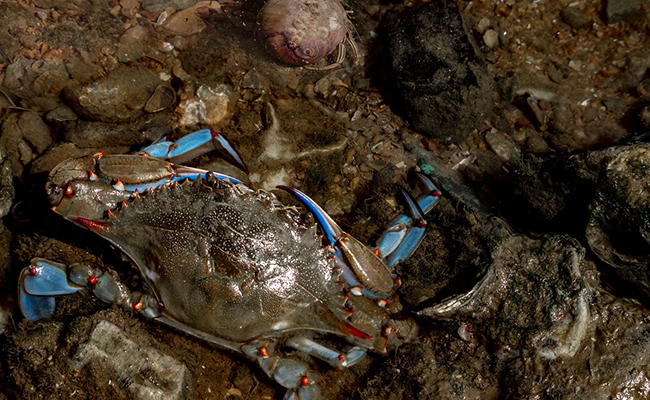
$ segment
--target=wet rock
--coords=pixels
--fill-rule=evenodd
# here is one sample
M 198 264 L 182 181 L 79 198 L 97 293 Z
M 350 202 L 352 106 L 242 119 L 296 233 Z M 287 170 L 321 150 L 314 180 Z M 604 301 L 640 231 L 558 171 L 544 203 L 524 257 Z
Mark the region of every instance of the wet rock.
M 627 55 L 625 71 L 617 81 L 617 84 L 620 85 L 621 90 L 627 90 L 636 89 L 637 87 L 645 76 L 646 72 L 650 66 L 650 55 L 645 52 L 634 52 Z
M 116 54 L 119 61 L 125 63 L 136 61 L 145 54 L 146 44 L 151 35 L 149 28 L 141 25 L 135 25 L 126 31 L 122 37 L 120 38 Z
M 650 179 L 650 145 L 638 145 L 622 151 L 608 164 L 605 175 L 598 188 L 590 209 L 591 213 L 586 231 L 586 237 L 591 248 L 600 259 L 613 267 L 618 277 L 644 296 L 650 298 L 650 233 L 650 223 L 647 217 L 650 213 L 650 195 L 647 190 Z
M 491 49 L 495 47 L 499 42 L 499 36 L 497 32 L 491 29 L 488 29 L 483 36 L 483 39 L 486 46 Z
M 15 191 L 13 185 L 13 174 L 11 161 L 4 147 L 0 146 L 0 219 L 8 214 L 13 202 L 15 195 Z M 9 257 L 3 259 L 8 260 L 11 258 Z M 0 224 L 0 230 L 2 230 L 2 226 Z
M 181 102 L 178 107 L 178 111 L 181 115 L 180 125 L 186 125 L 207 124 L 212 126 L 225 124 L 231 115 L 234 102 L 236 101 L 236 94 L 227 84 L 216 84 L 212 85 L 201 85 L 197 90 L 195 97 Z
M 428 3 L 404 16 L 400 21 L 389 29 L 389 70 L 398 92 L 402 111 L 412 123 L 415 129 L 427 135 L 447 141 L 460 142 L 484 119 L 489 117 L 493 106 L 493 82 L 464 29 L 458 7 L 455 2 L 446 0 Z
M 171 8 L 179 10 L 188 8 L 201 1 L 199 0 L 144 0 L 142 6 L 145 10 L 153 12 L 159 12 L 164 10 L 167 8 Z
M 183 364 L 159 351 L 151 347 L 141 345 L 128 338 L 119 327 L 105 320 L 99 320 L 86 342 L 80 344 L 70 361 L 71 369 L 82 370 L 90 363 L 95 368 L 104 368 L 112 372 L 113 379 L 125 387 L 137 398 L 166 399 L 184 399 L 187 381 L 189 377 L 189 373 Z
M 81 85 L 72 85 L 65 88 L 64 95 L 68 103 L 75 113 L 87 119 L 108 122 L 118 122 L 130 120 L 141 114 L 146 103 L 160 82 L 157 74 L 145 68 L 139 67 L 120 67 L 107 75 L 89 84 Z
M 3 124 L 0 137 L 0 144 L 6 148 L 9 154 L 9 158 L 12 163 L 14 176 L 18 177 L 22 175 L 24 167 L 53 144 L 53 139 L 48 127 L 45 124 L 39 115 L 33 112 L 12 113 Z
M 46 121 L 51 124 L 56 125 L 62 125 L 78 120 L 76 115 L 67 105 L 60 104 L 58 107 L 48 112 L 45 117 Z
M 469 292 L 424 310 L 420 314 L 435 317 L 452 317 L 471 326 L 480 346 L 484 345 L 489 349 L 490 363 L 500 382 L 503 378 L 508 383 L 501 387 L 501 396 L 516 398 L 554 393 L 558 397 L 570 397 L 579 392 L 581 398 L 600 399 L 615 398 L 625 393 L 642 391 L 646 381 L 637 377 L 649 374 L 648 351 L 650 344 L 645 338 L 650 334 L 650 313 L 633 302 L 615 298 L 600 287 L 598 274 L 592 264 L 584 259 L 584 250 L 578 242 L 566 236 L 547 235 L 537 241 L 521 235 L 514 235 L 505 239 L 492 253 L 493 260 L 484 278 Z M 445 382 L 436 377 L 436 368 L 429 368 L 429 377 L 419 382 Z
M 168 34 L 183 36 L 195 35 L 201 32 L 206 27 L 205 23 L 197 13 L 197 8 L 204 6 L 208 2 L 202 2 L 189 8 L 181 10 L 171 15 L 162 26 L 163 31 Z
M 608 24 L 614 24 L 621 21 L 626 18 L 639 12 L 641 8 L 641 6 L 638 0 L 607 0 L 606 11 L 606 18 Z
M 579 29 L 584 27 L 588 25 L 591 19 L 581 11 L 575 7 L 571 6 L 568 6 L 563 9 L 561 13 L 562 19 L 574 29 Z
M 123 125 L 111 124 L 100 122 L 81 121 L 73 128 L 65 132 L 65 140 L 73 143 L 80 148 L 96 148 L 118 146 L 139 146 L 145 144 L 151 140 L 144 133 L 132 128 Z
M 327 201 L 324 206 L 325 211 L 332 217 L 337 217 L 347 215 L 351 212 L 357 201 L 356 195 L 353 193 L 348 193 L 341 196 L 333 198 Z
M 264 88 L 263 84 L 262 79 L 258 71 L 253 69 L 246 72 L 241 81 L 239 85 L 243 88 L 260 90 Z
M 526 141 L 522 147 L 522 151 L 526 153 L 537 154 L 546 154 L 550 149 L 548 144 L 540 135 L 535 132 L 530 132 L 527 137 Z
M 168 84 L 161 84 L 157 86 L 152 95 L 145 105 L 144 111 L 151 113 L 159 112 L 173 105 L 176 101 L 176 93 L 173 87 Z
M 504 162 L 508 162 L 515 159 L 519 158 L 520 153 L 518 147 L 506 136 L 497 132 L 488 132 L 485 137 L 487 142 L 490 147 Z
M 36 61 L 27 59 L 19 59 L 7 66 L 7 69 L 4 84 L 10 90 L 24 98 L 29 98 L 37 96 L 53 97 L 57 97 L 61 91 L 70 81 L 70 77 L 65 67 L 62 63 L 49 60 Z

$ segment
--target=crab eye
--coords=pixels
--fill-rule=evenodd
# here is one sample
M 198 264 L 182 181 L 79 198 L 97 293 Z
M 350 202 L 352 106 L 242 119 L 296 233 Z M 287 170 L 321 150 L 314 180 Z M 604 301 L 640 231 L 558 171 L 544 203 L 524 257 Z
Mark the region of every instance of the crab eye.
M 73 197 L 76 193 L 75 189 L 70 185 L 68 185 L 65 190 L 65 196 L 68 197 Z

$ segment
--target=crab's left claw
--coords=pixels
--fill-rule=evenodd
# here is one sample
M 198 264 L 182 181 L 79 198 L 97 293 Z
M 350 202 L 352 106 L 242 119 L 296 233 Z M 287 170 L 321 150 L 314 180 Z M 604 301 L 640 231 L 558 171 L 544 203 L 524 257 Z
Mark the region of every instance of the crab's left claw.
M 140 154 L 147 155 L 169 161 L 176 164 L 181 164 L 207 153 L 216 150 L 229 162 L 248 173 L 247 167 L 237 152 L 227 140 L 220 134 L 210 129 L 204 129 L 185 136 L 175 142 L 163 141 L 155 143 L 143 149 Z
M 401 215 L 392 222 L 389 227 L 380 238 L 377 250 L 378 255 L 384 259 L 388 268 L 392 270 L 399 263 L 410 257 L 415 251 L 423 239 L 427 224 L 425 216 L 439 200 L 440 194 L 436 187 L 430 178 L 422 174 L 417 174 L 418 179 L 424 193 L 417 201 L 413 197 L 408 191 L 400 188 L 400 192 L 405 200 L 406 213 Z
M 327 242 L 332 248 L 337 265 L 341 270 L 341 276 L 350 287 L 360 289 L 364 294 L 378 298 L 389 298 L 395 291 L 395 279 L 392 273 L 377 255 L 353 237 L 344 232 L 324 210 L 310 198 L 299 190 L 285 186 L 278 186 L 278 188 L 285 190 L 294 195 L 316 218 Z
M 20 275 L 18 288 L 20 309 L 25 317 L 31 321 L 36 321 L 51 316 L 54 310 L 55 301 L 53 296 L 60 296 L 74 293 L 83 288 L 70 282 L 67 277 L 66 268 L 64 264 L 51 262 L 41 259 L 34 259 L 30 266 L 23 269 Z

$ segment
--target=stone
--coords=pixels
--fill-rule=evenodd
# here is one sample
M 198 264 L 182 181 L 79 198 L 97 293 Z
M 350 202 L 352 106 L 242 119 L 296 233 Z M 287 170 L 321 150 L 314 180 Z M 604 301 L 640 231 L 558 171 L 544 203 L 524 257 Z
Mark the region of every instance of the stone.
M 65 132 L 65 140 L 73 143 L 80 148 L 96 148 L 120 146 L 140 146 L 148 142 L 148 138 L 144 134 L 137 130 L 123 125 L 91 121 L 80 121 L 76 126 Z
M 486 46 L 491 49 L 495 47 L 499 42 L 499 36 L 497 32 L 491 29 L 488 29 L 483 36 L 483 39 Z
M 482 120 L 490 117 L 493 107 L 494 82 L 488 73 L 487 68 L 476 52 L 472 39 L 466 34 L 457 4 L 450 0 L 443 0 L 428 3 L 410 11 L 389 28 L 391 34 L 388 39 L 388 70 L 397 92 L 396 109 L 410 121 L 415 130 L 432 137 L 449 142 L 462 142 L 472 130 L 476 129 Z
M 623 20 L 630 16 L 635 14 L 641 10 L 641 6 L 638 0 L 607 0 L 606 11 L 607 24 L 614 24 Z
M 160 82 L 157 74 L 145 68 L 139 67 L 120 67 L 107 75 L 93 82 L 83 85 L 72 85 L 65 88 L 64 96 L 69 105 L 76 114 L 90 120 L 94 120 L 106 122 L 120 122 L 132 120 L 141 114 L 145 105 Z
M 561 13 L 562 19 L 570 26 L 575 29 L 579 29 L 587 26 L 590 22 L 590 18 L 581 11 L 575 7 L 569 6 L 563 9 Z
M 621 152 L 607 165 L 605 174 L 597 190 L 590 208 L 590 215 L 586 233 L 587 240 L 594 253 L 604 262 L 612 266 L 619 278 L 647 298 L 650 298 L 650 256 L 644 249 L 650 248 L 650 222 L 647 217 L 650 213 L 650 193 L 647 189 L 650 178 L 650 144 L 640 144 L 627 148 L 623 147 Z
M 167 84 L 161 84 L 157 86 L 152 95 L 145 105 L 144 111 L 151 113 L 159 112 L 173 105 L 176 101 L 176 93 L 174 89 L 171 85 Z
M 13 173 L 12 164 L 4 147 L 0 146 L 0 218 L 6 216 L 10 211 L 15 195 L 15 190 L 13 186 Z M 0 231 L 2 230 L 2 226 L 0 222 Z M 5 259 L 9 261 L 9 258 Z
M 88 340 L 78 346 L 77 350 L 70 360 L 71 369 L 80 370 L 90 363 L 96 368 L 98 364 L 113 372 L 113 379 L 128 388 L 135 398 L 144 399 L 159 399 L 172 400 L 185 398 L 185 387 L 190 377 L 185 365 L 150 346 L 144 346 L 128 338 L 119 327 L 105 320 L 100 320 L 93 329 Z

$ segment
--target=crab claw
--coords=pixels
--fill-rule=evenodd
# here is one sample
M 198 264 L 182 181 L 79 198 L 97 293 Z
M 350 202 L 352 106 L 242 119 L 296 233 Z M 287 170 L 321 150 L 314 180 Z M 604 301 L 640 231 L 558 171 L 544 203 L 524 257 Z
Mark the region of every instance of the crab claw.
M 185 136 L 175 142 L 164 141 L 155 143 L 143 149 L 140 154 L 147 155 L 169 161 L 176 164 L 181 164 L 211 151 L 216 150 L 229 162 L 248 173 L 247 167 L 237 152 L 227 140 L 220 134 L 210 129 L 204 129 Z
M 20 309 L 24 316 L 31 321 L 35 321 L 50 317 L 54 311 L 55 301 L 54 296 L 58 296 L 74 293 L 83 288 L 72 283 L 67 279 L 66 266 L 63 264 L 51 262 L 43 259 L 34 259 L 29 267 L 24 268 L 20 275 L 18 287 Z
M 393 294 L 395 287 L 395 280 L 392 273 L 380 258 L 356 239 L 343 231 L 334 221 L 319 205 L 306 195 L 297 189 L 285 186 L 277 186 L 294 195 L 309 211 L 313 213 L 329 245 L 334 248 L 334 255 L 337 265 L 341 270 L 341 276 L 349 286 L 354 287 L 361 286 L 363 293 L 372 297 L 386 298 Z
M 406 213 L 401 215 L 391 223 L 389 227 L 381 237 L 379 241 L 377 252 L 384 260 L 389 269 L 393 269 L 398 264 L 411 256 L 417 248 L 423 239 L 427 224 L 425 218 L 425 214 L 430 211 L 437 202 L 440 196 L 439 192 L 429 177 L 422 174 L 417 174 L 418 179 L 424 193 L 417 201 L 413 197 L 408 191 L 400 188 L 400 192 L 405 201 Z

